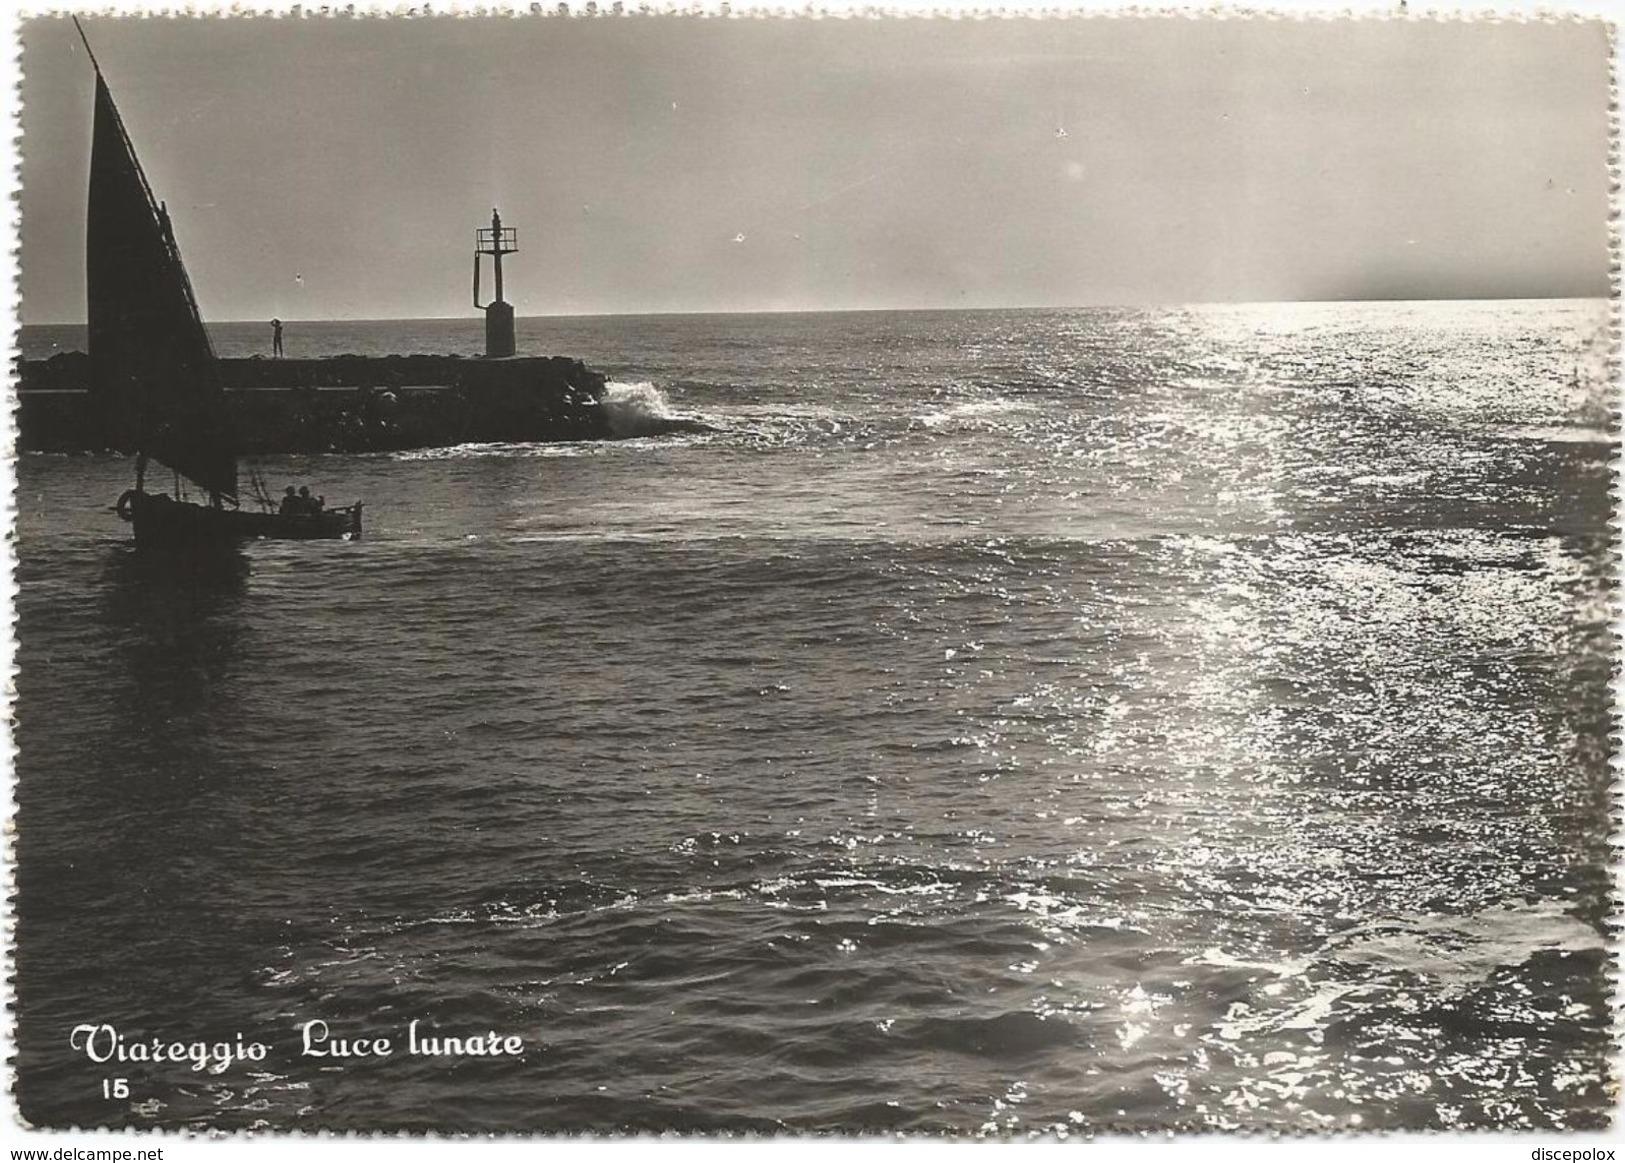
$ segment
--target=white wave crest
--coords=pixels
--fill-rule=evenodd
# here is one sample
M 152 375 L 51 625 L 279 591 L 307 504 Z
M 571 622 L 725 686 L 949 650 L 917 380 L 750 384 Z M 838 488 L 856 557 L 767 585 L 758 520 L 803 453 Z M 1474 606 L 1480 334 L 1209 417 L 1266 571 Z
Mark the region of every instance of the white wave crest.
M 612 433 L 617 437 L 628 438 L 715 431 L 708 423 L 674 413 L 667 398 L 658 386 L 645 381 L 631 382 L 608 382 L 601 404 Z
M 928 429 L 963 426 L 970 427 L 984 427 L 987 418 L 1031 410 L 1031 405 L 1023 401 L 999 397 L 954 404 L 943 409 L 917 417 L 915 422 Z

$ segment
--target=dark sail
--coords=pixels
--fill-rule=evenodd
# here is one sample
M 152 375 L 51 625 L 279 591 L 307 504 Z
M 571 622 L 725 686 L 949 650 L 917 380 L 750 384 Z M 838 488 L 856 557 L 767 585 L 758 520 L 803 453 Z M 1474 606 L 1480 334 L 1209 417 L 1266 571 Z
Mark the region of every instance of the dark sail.
M 236 454 L 214 357 L 164 208 L 154 199 L 106 84 L 98 72 L 90 175 L 87 244 L 88 331 L 93 389 L 117 422 L 121 447 L 151 456 L 212 493 L 236 500 Z

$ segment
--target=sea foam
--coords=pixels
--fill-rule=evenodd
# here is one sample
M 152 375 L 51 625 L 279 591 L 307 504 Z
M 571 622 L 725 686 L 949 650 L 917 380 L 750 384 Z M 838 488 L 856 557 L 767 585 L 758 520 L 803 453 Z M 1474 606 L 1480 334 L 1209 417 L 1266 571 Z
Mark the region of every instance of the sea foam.
M 647 381 L 629 382 L 612 382 L 606 384 L 606 393 L 602 400 L 602 407 L 613 432 L 620 437 L 654 436 L 668 430 L 672 414 L 670 404 L 664 393 L 655 385 Z

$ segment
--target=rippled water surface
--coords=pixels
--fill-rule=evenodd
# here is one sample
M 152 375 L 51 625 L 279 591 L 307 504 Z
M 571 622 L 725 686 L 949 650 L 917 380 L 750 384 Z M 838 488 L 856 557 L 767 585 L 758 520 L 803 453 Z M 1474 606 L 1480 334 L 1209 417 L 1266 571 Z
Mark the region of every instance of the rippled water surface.
M 448 1129 L 901 1129 L 979 1134 L 1099 1128 L 1599 1127 L 1613 1105 L 1604 926 L 1608 910 L 1609 420 L 1603 303 L 1555 302 L 521 321 L 521 348 L 576 355 L 609 374 L 625 421 L 670 412 L 716 426 L 708 436 L 265 461 L 271 482 L 310 481 L 334 503 L 365 498 L 370 528 L 359 545 L 256 544 L 201 572 L 135 555 L 109 506 L 131 477 L 119 458 L 23 457 L 18 468 L 18 1099 L 36 1123 Z M 101 1097 L 102 1067 L 66 1046 L 78 1022 L 112 1022 L 129 1038 L 264 1040 L 268 1059 L 215 1072 L 132 1063 L 128 1101 Z M 320 1017 L 338 1037 L 500 1031 L 524 1038 L 518 1061 L 409 1057 L 337 1065 L 299 1056 L 298 1024 Z M 473 350 L 477 323 L 290 324 L 289 353 Z M 222 355 L 264 346 L 260 326 L 218 328 Z M 73 336 L 45 328 L 23 338 L 38 353 Z

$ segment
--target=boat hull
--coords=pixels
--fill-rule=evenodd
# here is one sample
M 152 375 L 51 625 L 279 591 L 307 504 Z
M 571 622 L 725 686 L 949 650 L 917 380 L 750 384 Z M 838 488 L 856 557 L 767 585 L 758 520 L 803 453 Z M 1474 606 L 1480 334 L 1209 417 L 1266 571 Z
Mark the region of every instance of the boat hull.
M 362 508 L 360 504 L 313 514 L 290 515 L 209 507 L 171 499 L 166 495 L 131 492 L 119 501 L 118 512 L 133 524 L 136 543 L 178 545 L 256 540 L 360 540 L 362 533 Z

